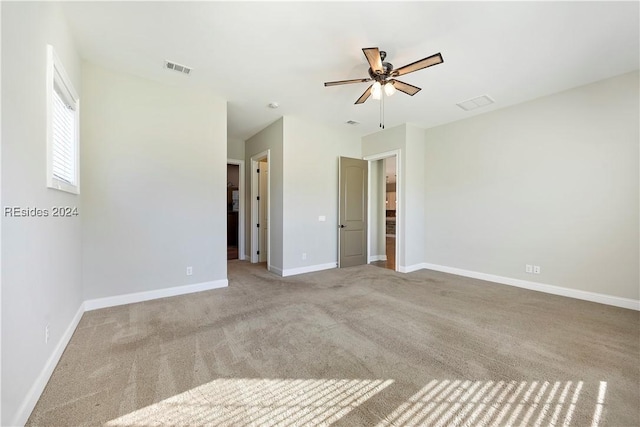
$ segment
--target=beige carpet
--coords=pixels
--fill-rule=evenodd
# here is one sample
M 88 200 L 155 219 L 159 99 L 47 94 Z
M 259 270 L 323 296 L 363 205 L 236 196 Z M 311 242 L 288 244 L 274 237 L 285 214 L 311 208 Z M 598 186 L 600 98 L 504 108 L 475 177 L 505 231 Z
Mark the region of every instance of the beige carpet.
M 133 426 L 162 425 L 258 426 L 267 425 L 290 426 L 305 425 L 370 426 L 413 425 L 444 426 L 513 425 L 640 426 L 640 313 L 632 311 L 429 271 L 404 274 L 369 266 L 280 278 L 269 273 L 261 266 L 233 260 L 229 264 L 229 288 L 85 313 L 70 343 L 27 424 L 69 426 L 82 425 Z

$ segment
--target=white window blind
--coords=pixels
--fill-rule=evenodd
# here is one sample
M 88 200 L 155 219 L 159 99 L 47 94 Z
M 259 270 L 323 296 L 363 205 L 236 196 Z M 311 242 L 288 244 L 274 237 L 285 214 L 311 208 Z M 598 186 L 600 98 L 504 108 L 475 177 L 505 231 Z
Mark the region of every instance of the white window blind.
M 47 186 L 54 189 L 79 194 L 79 108 L 80 104 L 79 98 L 68 76 L 50 44 L 47 49 L 48 60 L 47 71 L 48 84 L 47 89 Z
M 66 103 L 61 96 L 58 90 L 54 90 L 53 103 L 53 116 L 52 120 L 53 128 L 52 167 L 53 176 L 58 179 L 71 184 L 75 184 L 75 163 L 76 155 L 75 150 L 76 114 L 74 108 Z

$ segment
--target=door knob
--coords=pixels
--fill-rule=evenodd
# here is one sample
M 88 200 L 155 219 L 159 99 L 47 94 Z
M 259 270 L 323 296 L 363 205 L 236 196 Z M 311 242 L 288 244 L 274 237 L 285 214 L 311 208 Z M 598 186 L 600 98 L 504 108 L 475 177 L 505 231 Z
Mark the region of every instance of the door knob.
M 339 228 L 344 228 L 347 226 L 343 225 L 339 225 Z

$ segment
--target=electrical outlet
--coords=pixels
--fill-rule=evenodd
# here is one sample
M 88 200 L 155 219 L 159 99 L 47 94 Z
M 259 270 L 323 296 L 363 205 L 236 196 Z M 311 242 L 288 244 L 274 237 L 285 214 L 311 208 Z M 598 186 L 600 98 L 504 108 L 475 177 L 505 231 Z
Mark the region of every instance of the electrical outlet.
M 45 344 L 48 344 L 49 338 L 50 336 L 49 331 L 49 327 L 48 323 L 45 327 Z
M 540 274 L 541 271 L 540 266 L 533 265 L 533 270 L 534 274 Z
M 529 264 L 526 264 L 525 269 L 526 273 L 533 273 L 533 266 Z
M 307 253 L 302 253 L 302 260 L 306 260 L 307 258 Z
M 186 274 L 187 276 L 191 276 L 193 273 L 193 267 L 191 266 L 187 266 L 186 270 Z

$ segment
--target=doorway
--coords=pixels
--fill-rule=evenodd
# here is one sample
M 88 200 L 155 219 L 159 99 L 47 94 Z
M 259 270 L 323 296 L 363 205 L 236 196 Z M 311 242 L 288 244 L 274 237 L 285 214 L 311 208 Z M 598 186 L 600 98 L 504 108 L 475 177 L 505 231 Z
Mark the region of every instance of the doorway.
M 227 260 L 238 259 L 239 227 L 239 168 L 237 165 L 227 164 Z
M 265 262 L 269 271 L 270 269 L 270 174 L 270 152 L 268 150 L 251 157 L 251 252 L 250 259 L 252 263 Z
M 384 188 L 384 215 L 385 253 L 386 261 L 379 261 L 380 263 L 384 262 L 384 265 L 379 265 L 389 269 L 396 270 L 396 256 L 395 258 L 396 246 L 397 194 L 397 180 L 396 161 L 395 156 L 380 160 L 383 164 L 385 181 Z
M 227 260 L 237 259 L 241 260 L 245 259 L 244 222 L 244 161 L 240 160 L 228 159 L 227 164 Z
M 401 221 L 400 212 L 401 207 L 400 200 L 400 192 L 401 188 L 399 168 L 400 164 L 399 158 L 401 150 L 395 150 L 377 155 L 365 157 L 369 162 L 370 177 L 369 182 L 369 213 L 370 219 L 368 231 L 369 239 L 369 255 L 368 260 L 371 265 L 398 271 L 397 263 L 400 246 L 401 235 L 400 230 Z

